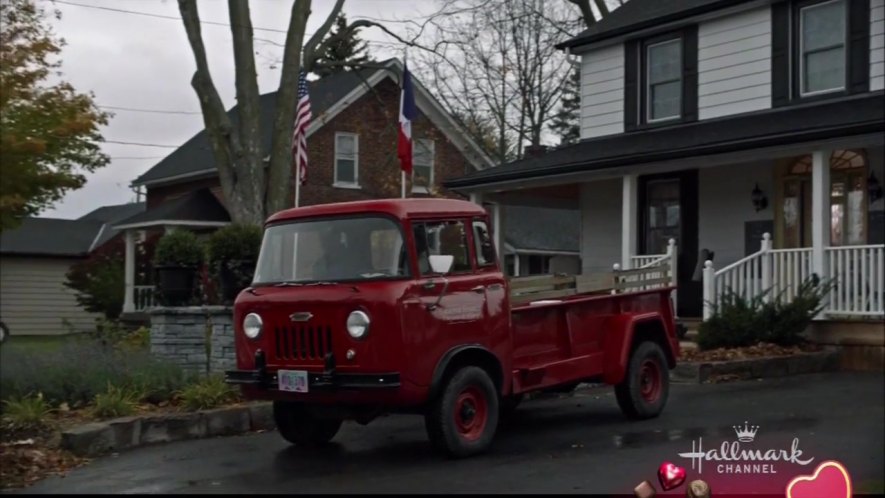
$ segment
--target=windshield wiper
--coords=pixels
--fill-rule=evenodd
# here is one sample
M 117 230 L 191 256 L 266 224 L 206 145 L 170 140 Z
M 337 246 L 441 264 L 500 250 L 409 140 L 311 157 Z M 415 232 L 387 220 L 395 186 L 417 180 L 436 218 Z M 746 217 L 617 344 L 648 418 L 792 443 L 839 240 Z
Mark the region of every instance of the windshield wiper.
M 299 282 L 289 281 L 285 281 L 272 285 L 275 287 L 279 287 L 298 286 L 303 286 L 304 284 Z
M 336 285 L 336 283 L 335 282 L 323 281 L 318 281 L 314 282 L 308 283 L 302 285 L 309 286 L 313 286 L 332 285 Z

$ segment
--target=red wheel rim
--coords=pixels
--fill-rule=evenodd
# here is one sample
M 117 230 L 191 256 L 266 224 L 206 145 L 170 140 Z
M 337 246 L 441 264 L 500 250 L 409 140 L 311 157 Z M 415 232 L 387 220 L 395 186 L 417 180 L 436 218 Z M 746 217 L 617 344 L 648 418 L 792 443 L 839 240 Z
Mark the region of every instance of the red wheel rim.
M 471 386 L 466 388 L 459 394 L 455 404 L 454 415 L 456 428 L 461 436 L 469 441 L 473 441 L 479 439 L 483 433 L 487 422 L 488 412 L 488 406 L 486 398 L 482 391 L 475 387 Z
M 657 401 L 661 393 L 661 372 L 660 367 L 656 361 L 648 359 L 641 364 L 639 375 L 640 389 L 640 394 L 646 402 L 653 403 Z

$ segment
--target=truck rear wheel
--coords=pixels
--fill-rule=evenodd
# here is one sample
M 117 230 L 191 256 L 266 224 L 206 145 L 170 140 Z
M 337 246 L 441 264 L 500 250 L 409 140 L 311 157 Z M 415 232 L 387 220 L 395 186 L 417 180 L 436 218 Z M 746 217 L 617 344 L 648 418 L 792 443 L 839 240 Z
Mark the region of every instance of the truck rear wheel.
M 452 457 L 465 457 L 485 451 L 491 443 L 497 428 L 499 416 L 499 397 L 494 384 L 488 374 L 482 368 L 470 366 L 458 370 L 450 379 L 441 393 L 433 402 L 424 419 L 429 438 L 435 447 L 442 450 Z
M 307 407 L 299 403 L 279 401 L 274 401 L 273 406 L 274 418 L 278 431 L 284 439 L 293 444 L 300 445 L 319 445 L 327 443 L 336 435 L 342 424 L 342 420 L 338 419 L 319 418 Z
M 623 413 L 629 418 L 640 419 L 650 418 L 658 416 L 665 406 L 669 392 L 669 371 L 664 353 L 659 344 L 649 341 L 644 341 L 635 348 L 630 358 L 624 380 L 619 384 L 615 386 L 616 399 Z

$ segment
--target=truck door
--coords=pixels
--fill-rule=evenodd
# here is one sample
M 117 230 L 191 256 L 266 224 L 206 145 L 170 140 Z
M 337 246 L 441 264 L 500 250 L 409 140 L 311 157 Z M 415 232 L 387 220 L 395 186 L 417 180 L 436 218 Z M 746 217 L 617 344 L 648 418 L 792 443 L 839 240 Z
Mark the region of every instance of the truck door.
M 468 244 L 469 221 L 461 218 L 429 221 L 413 221 L 412 226 L 416 252 L 417 272 L 411 288 L 408 293 L 404 316 L 405 340 L 413 350 L 422 352 L 420 361 L 431 363 L 427 367 L 434 368 L 432 359 L 439 358 L 453 346 L 481 342 L 486 304 L 485 288 L 475 275 Z M 452 255 L 454 259 L 450 272 L 444 276 L 433 273 L 429 263 L 429 255 Z
M 490 343 L 495 344 L 508 343 L 510 326 L 509 321 L 509 311 L 505 308 L 507 291 L 504 274 L 499 268 L 499 263 L 496 253 L 492 235 L 485 220 L 479 218 L 472 220 L 472 242 L 476 263 L 476 279 L 477 285 L 482 287 L 485 295 L 484 329 Z

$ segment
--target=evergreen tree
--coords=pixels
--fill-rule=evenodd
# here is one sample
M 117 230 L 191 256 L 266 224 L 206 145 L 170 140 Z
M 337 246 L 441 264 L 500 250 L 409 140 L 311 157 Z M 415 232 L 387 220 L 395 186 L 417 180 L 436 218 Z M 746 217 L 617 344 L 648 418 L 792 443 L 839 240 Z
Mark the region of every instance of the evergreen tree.
M 579 119 L 580 115 L 580 66 L 576 66 L 571 72 L 568 77 L 569 79 L 563 91 L 560 110 L 555 114 L 550 126 L 552 130 L 560 136 L 560 145 L 565 145 L 577 142 L 580 137 Z
M 358 37 L 360 28 L 350 28 L 347 22 L 346 15 L 342 12 L 337 18 L 335 24 L 326 39 L 331 41 L 317 59 L 314 72 L 321 78 L 349 69 L 345 64 L 353 66 L 373 61 L 366 53 L 367 47 L 365 42 Z

